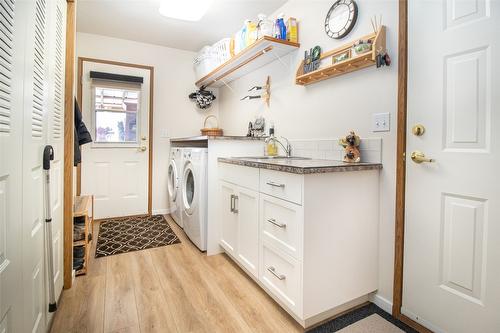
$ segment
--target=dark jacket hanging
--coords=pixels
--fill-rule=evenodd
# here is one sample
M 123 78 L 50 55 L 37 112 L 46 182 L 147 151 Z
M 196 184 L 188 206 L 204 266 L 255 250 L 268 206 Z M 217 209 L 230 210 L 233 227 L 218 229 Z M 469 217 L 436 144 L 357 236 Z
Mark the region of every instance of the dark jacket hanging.
M 74 117 L 74 122 L 75 126 L 74 131 L 74 166 L 77 166 L 81 161 L 81 155 L 80 146 L 88 143 L 92 142 L 91 134 L 90 134 L 82 120 L 82 115 L 77 101 L 75 98 Z

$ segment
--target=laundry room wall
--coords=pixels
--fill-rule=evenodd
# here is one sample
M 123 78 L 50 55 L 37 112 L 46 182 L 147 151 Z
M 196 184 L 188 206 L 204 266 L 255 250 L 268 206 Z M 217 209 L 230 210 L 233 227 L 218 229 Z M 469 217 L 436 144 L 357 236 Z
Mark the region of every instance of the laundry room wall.
M 346 135 L 351 128 L 364 138 L 382 138 L 383 144 L 382 155 L 383 169 L 380 174 L 379 277 L 379 291 L 375 300 L 389 312 L 392 300 L 394 245 L 395 180 L 397 89 L 398 13 L 398 2 L 393 0 L 356 0 L 359 10 L 358 20 L 352 32 L 342 40 L 334 40 L 327 36 L 324 29 L 325 16 L 334 1 L 322 0 L 290 0 L 270 16 L 275 17 L 280 13 L 297 18 L 299 22 L 299 40 L 302 47 L 280 61 L 276 61 L 229 84 L 230 88 L 221 88 L 219 109 L 222 128 L 229 135 L 245 134 L 249 120 L 253 121 L 255 116 L 264 116 L 268 124 L 274 122 L 277 134 L 296 140 L 333 139 Z M 297 67 L 304 56 L 304 51 L 318 45 L 326 52 L 374 31 L 369 20 L 375 15 L 382 16 L 383 24 L 387 26 L 387 49 L 393 61 L 391 67 L 378 68 L 372 67 L 327 80 L 308 86 L 295 85 L 295 75 Z M 267 75 L 271 75 L 271 91 L 270 108 L 266 107 L 262 100 L 240 101 L 240 98 L 248 94 L 247 90 L 256 85 L 261 85 L 265 82 Z M 372 133 L 372 113 L 389 112 L 391 117 L 391 132 Z
M 132 41 L 85 33 L 77 33 L 77 56 L 152 66 L 154 67 L 153 134 L 153 174 L 152 207 L 153 213 L 160 214 L 168 213 L 167 180 L 167 173 L 170 145 L 169 139 L 175 137 L 182 137 L 199 135 L 205 117 L 210 114 L 218 115 L 218 105 L 217 100 L 208 112 L 198 110 L 194 104 L 188 99 L 188 95 L 195 90 L 194 84 L 195 80 L 192 63 L 196 53 L 192 52 Z

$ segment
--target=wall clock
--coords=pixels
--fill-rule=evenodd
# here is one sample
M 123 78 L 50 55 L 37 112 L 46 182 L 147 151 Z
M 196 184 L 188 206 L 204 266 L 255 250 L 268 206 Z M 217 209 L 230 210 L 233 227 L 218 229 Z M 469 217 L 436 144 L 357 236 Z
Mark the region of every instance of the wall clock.
M 358 8 L 354 0 L 337 0 L 332 6 L 329 11 L 326 17 L 325 22 L 325 30 L 328 36 L 335 39 L 340 39 L 344 37 L 351 31 L 355 24 L 357 19 L 358 13 Z

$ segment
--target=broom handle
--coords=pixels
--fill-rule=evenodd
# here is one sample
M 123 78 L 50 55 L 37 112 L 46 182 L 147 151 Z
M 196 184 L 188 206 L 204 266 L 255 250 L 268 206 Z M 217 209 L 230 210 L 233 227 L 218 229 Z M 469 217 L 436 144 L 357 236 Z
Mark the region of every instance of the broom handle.
M 53 265 L 53 251 L 52 228 L 51 203 L 50 192 L 50 161 L 54 159 L 54 154 L 53 147 L 49 145 L 44 147 L 43 160 L 43 167 L 45 179 L 45 226 L 47 261 L 49 296 L 49 312 L 54 312 L 57 310 L 57 306 L 55 298 L 55 293 Z

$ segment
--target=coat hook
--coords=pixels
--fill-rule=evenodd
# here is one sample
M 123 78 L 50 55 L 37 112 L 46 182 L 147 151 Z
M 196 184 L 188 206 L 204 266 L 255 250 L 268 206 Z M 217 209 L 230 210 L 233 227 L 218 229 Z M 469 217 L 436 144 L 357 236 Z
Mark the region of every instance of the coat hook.
M 261 86 L 255 86 L 251 88 L 247 91 L 249 92 L 255 90 L 260 90 L 264 88 Z
M 262 97 L 260 95 L 254 96 L 253 96 L 248 95 L 240 99 L 241 100 L 249 99 L 249 100 L 253 99 L 257 99 Z

